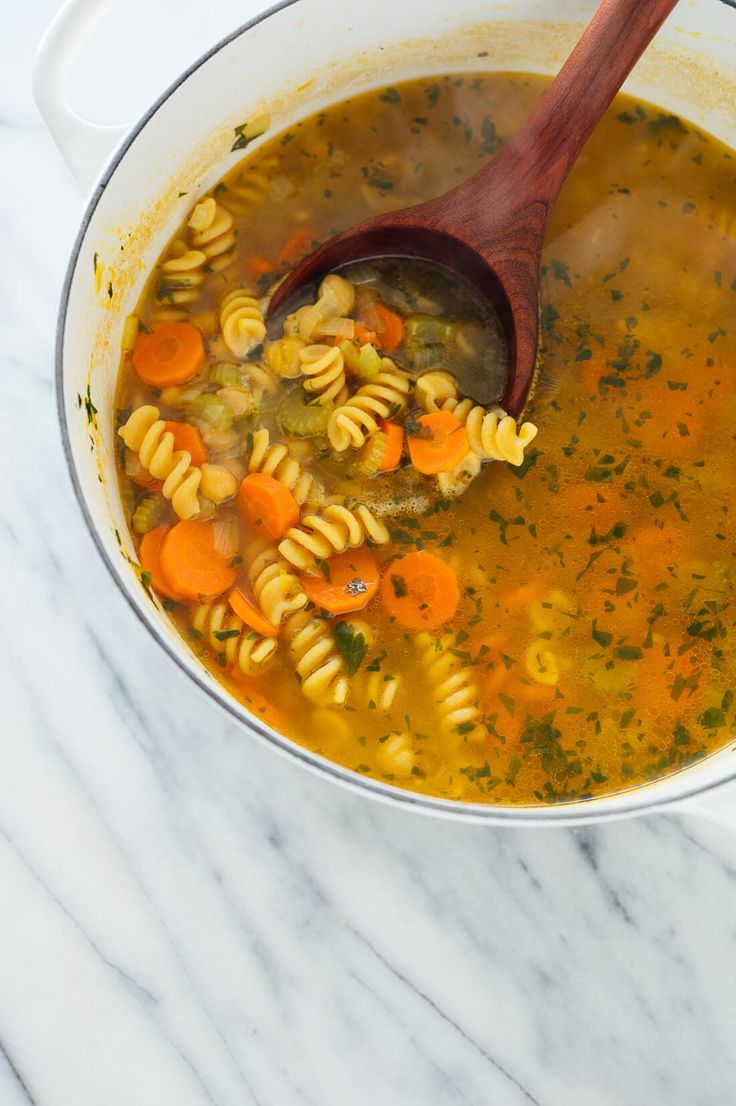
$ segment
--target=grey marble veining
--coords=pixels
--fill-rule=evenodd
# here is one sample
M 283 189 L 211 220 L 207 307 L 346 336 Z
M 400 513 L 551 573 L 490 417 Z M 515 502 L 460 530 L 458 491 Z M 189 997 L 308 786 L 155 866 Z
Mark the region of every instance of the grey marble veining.
M 15 12 L 12 32 L 0 40 L 0 232 L 0 412 L 5 474 L 0 484 L 0 684 L 0 1106 L 529 1106 L 723 1106 L 736 1100 L 732 1033 L 736 1011 L 736 843 L 729 833 L 694 818 L 670 815 L 574 831 L 502 830 L 447 824 L 370 803 L 315 777 L 249 739 L 198 692 L 152 642 L 115 590 L 85 530 L 67 476 L 56 423 L 52 355 L 57 296 L 81 207 L 74 184 L 33 110 L 27 85 L 32 48 L 56 1 L 40 0 Z M 243 16 L 222 4 L 213 38 Z M 186 2 L 180 9 L 190 20 L 202 9 Z

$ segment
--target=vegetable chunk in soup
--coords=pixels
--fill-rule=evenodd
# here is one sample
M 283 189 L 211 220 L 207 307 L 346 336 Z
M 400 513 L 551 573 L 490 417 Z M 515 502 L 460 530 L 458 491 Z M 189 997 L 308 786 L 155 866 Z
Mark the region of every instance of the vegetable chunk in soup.
M 429 266 L 389 260 L 356 264 L 327 277 L 308 299 L 267 329 L 263 313 L 268 292 L 293 263 L 333 233 L 370 215 L 438 195 L 472 173 L 518 129 L 548 85 L 546 77 L 478 73 L 415 80 L 355 97 L 260 142 L 192 210 L 156 267 L 125 333 L 118 396 L 121 487 L 138 547 L 142 581 L 215 677 L 258 716 L 305 746 L 354 770 L 426 794 L 497 804 L 559 803 L 615 792 L 672 773 L 730 742 L 736 727 L 736 632 L 733 607 L 734 497 L 733 429 L 736 419 L 736 160 L 732 152 L 684 120 L 618 95 L 563 189 L 548 230 L 542 269 L 543 364 L 524 419 L 515 422 L 499 406 L 507 357 L 496 322 L 459 281 Z M 268 124 L 263 120 L 238 128 L 238 149 Z

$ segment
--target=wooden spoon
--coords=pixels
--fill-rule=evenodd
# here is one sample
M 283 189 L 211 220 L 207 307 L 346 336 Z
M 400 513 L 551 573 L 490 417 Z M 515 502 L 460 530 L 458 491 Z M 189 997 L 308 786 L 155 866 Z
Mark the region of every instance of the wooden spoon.
M 493 304 L 503 327 L 509 351 L 509 369 L 503 401 L 504 408 L 516 418 L 521 414 L 535 373 L 538 338 L 540 253 L 550 209 L 584 144 L 632 68 L 678 0 L 603 0 L 587 29 L 526 124 L 491 161 L 463 183 L 435 199 L 369 219 L 334 236 L 297 265 L 277 289 L 268 308 L 271 315 L 306 284 L 351 261 L 379 257 L 414 257 L 434 261 L 462 274 Z

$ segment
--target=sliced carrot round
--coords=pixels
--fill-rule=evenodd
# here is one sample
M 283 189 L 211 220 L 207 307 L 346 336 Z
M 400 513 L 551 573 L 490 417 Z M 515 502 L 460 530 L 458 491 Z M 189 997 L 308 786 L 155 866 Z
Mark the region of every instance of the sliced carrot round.
M 281 628 L 268 621 L 254 602 L 241 587 L 234 587 L 228 595 L 228 603 L 235 614 L 248 626 L 261 635 L 274 637 L 279 635 Z
M 451 471 L 456 468 L 467 454 L 469 449 L 467 430 L 452 413 L 445 409 L 421 415 L 407 432 L 408 447 L 412 463 L 415 469 L 424 474 L 434 474 Z
M 165 421 L 166 430 L 171 432 L 174 437 L 174 448 L 178 451 L 186 451 L 190 453 L 192 465 L 198 467 L 207 462 L 207 455 L 201 435 L 198 429 L 189 423 L 173 421 Z
M 379 566 L 373 553 L 365 546 L 334 555 L 326 561 L 324 576 L 302 576 L 301 581 L 309 598 L 314 604 L 331 613 L 336 614 L 355 612 L 363 609 L 377 594 L 380 580 Z
M 152 587 L 159 593 L 170 599 L 179 600 L 183 598 L 181 594 L 174 590 L 161 568 L 160 559 L 161 549 L 164 539 L 171 529 L 171 525 L 161 525 L 143 535 L 140 544 L 138 554 L 141 568 L 150 575 Z
M 434 630 L 452 618 L 456 612 L 460 597 L 459 587 L 454 571 L 440 558 L 426 550 L 409 553 L 391 563 L 384 575 L 381 592 L 384 609 L 404 627 L 411 630 Z
M 255 686 L 252 678 L 244 676 L 237 665 L 230 674 L 230 678 L 235 682 L 244 704 L 256 718 L 264 722 L 276 730 L 287 735 L 294 730 L 286 717 L 273 702 L 262 693 L 259 686 Z
M 360 322 L 377 333 L 379 347 L 389 353 L 394 352 L 404 339 L 405 331 L 405 324 L 401 316 L 384 305 L 379 299 L 361 310 Z
M 297 524 L 300 517 L 300 511 L 297 502 L 287 488 L 272 476 L 262 473 L 250 473 L 241 482 L 237 498 L 238 506 L 245 523 L 259 534 L 271 540 L 280 539 L 289 528 Z
M 139 378 L 148 386 L 160 388 L 181 384 L 192 378 L 202 367 L 205 361 L 205 351 L 203 339 L 199 330 L 190 323 L 182 321 L 173 321 L 155 324 L 149 332 L 140 332 L 132 352 L 132 364 Z
M 399 466 L 403 450 L 404 438 L 404 431 L 402 426 L 395 422 L 380 419 L 380 430 L 387 438 L 386 448 L 377 470 L 383 472 L 392 471 Z
M 205 601 L 211 600 L 233 585 L 236 575 L 226 559 L 215 548 L 214 530 L 211 523 L 198 520 L 178 522 L 164 537 L 160 552 L 160 567 L 165 578 L 180 595 L 187 599 Z

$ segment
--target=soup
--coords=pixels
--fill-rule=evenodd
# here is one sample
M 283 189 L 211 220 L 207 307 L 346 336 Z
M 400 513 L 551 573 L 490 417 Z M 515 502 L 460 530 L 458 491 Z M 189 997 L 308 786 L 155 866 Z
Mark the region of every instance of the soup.
M 262 299 L 297 259 L 333 233 L 370 215 L 437 195 L 469 175 L 521 126 L 549 82 L 544 77 L 479 73 L 416 80 L 356 97 L 263 140 L 204 198 L 166 250 L 125 330 L 118 399 L 121 489 L 138 545 L 143 585 L 163 604 L 191 647 L 234 697 L 295 741 L 356 771 L 423 793 L 477 802 L 523 804 L 568 802 L 614 792 L 672 773 L 728 743 L 734 729 L 734 628 L 731 608 L 736 267 L 735 162 L 725 146 L 675 116 L 620 95 L 585 148 L 553 211 L 542 260 L 542 368 L 522 423 L 499 411 L 505 351 L 493 319 L 447 274 L 395 261 L 356 266 L 334 275 L 268 333 Z M 268 126 L 264 118 L 239 127 L 234 144 L 243 149 Z M 479 379 L 490 379 L 490 394 L 478 395 Z

